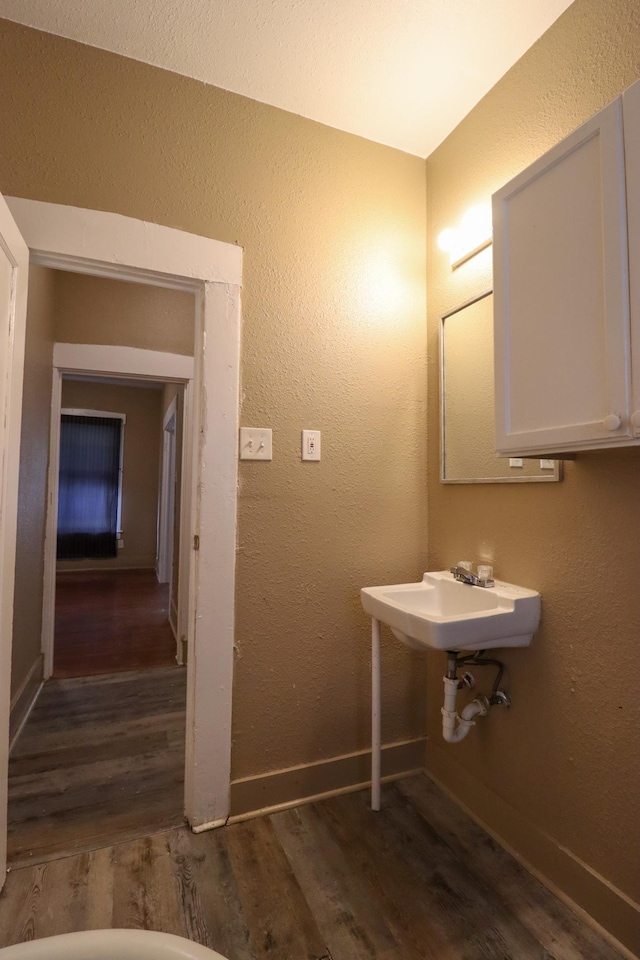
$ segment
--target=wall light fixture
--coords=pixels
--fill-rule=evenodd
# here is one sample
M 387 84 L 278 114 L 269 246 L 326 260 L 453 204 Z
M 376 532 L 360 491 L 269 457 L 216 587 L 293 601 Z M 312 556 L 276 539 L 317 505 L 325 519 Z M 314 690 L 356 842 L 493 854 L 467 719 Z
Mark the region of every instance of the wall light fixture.
M 489 246 L 492 242 L 492 232 L 491 209 L 490 205 L 478 205 L 470 208 L 464 214 L 458 227 L 445 229 L 438 236 L 438 246 L 443 251 L 449 253 L 451 268 L 456 268 Z

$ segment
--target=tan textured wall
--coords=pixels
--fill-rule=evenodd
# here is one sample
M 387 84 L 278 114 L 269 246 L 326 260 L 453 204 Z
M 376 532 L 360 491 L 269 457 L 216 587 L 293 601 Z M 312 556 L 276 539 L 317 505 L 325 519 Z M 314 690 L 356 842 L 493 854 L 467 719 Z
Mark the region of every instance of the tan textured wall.
M 52 368 L 54 333 L 54 271 L 32 265 L 29 276 L 28 305 L 22 416 L 14 602 L 11 691 L 13 697 L 19 690 L 41 653 L 41 644 L 47 475 L 51 406 Z
M 194 343 L 195 299 L 191 293 L 140 284 L 61 271 L 56 271 L 56 338 L 58 342 L 122 345 L 192 356 Z
M 369 745 L 369 628 L 359 605 L 359 587 L 371 583 L 404 581 L 421 576 L 426 558 L 425 209 L 424 161 L 227 92 L 158 69 L 3 21 L 0 25 L 0 89 L 3 123 L 0 145 L 0 190 L 4 193 L 113 211 L 243 245 L 242 423 L 274 429 L 274 462 L 241 464 L 237 578 L 237 652 L 234 683 L 233 776 L 241 777 L 362 749 Z M 422 660 L 384 635 L 384 740 L 395 742 L 424 732 Z M 300 463 L 300 430 L 305 427 L 323 430 L 323 461 L 318 464 Z
M 58 569 L 63 570 L 155 567 L 156 551 L 158 495 L 162 434 L 162 390 L 82 381 L 62 380 L 62 408 L 99 410 L 126 415 L 123 462 L 122 522 L 124 546 L 119 550 L 116 558 L 58 562 Z
M 639 0 L 578 0 L 455 130 L 427 162 L 428 204 L 429 376 L 429 566 L 440 568 L 461 557 L 492 559 L 499 577 L 541 590 L 544 622 L 530 649 L 504 653 L 507 669 L 504 685 L 513 696 L 514 707 L 508 714 L 496 712 L 460 745 L 446 747 L 440 739 L 441 663 L 430 670 L 427 763 L 474 809 L 480 785 L 500 797 L 520 820 L 547 834 L 637 902 L 639 898 L 640 820 L 637 815 L 640 704 L 633 685 L 640 672 L 640 543 L 640 449 L 579 455 L 560 484 L 504 486 L 444 486 L 438 483 L 438 406 L 437 337 L 439 316 L 491 285 L 489 252 L 452 273 L 435 240 L 444 227 L 456 224 L 466 208 L 489 197 L 492 192 L 634 81 L 638 75 Z

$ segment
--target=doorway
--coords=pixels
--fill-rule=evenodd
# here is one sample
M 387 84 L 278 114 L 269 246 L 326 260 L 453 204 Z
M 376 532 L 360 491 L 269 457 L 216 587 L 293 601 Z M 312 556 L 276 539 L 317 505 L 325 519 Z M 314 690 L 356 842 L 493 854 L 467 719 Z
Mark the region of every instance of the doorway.
M 74 336 L 101 339 L 114 332 L 114 321 L 127 320 L 118 336 L 144 339 L 165 310 L 166 338 L 177 325 L 182 334 L 181 348 L 193 352 L 194 296 L 190 294 L 34 266 L 31 271 L 30 300 L 37 308 L 28 307 L 25 365 L 25 410 L 20 482 L 16 591 L 18 605 L 25 581 L 33 576 L 23 559 L 33 522 L 23 506 L 37 485 L 30 453 L 34 421 L 51 422 L 59 442 L 50 446 L 50 522 L 56 554 L 52 671 L 13 747 L 9 763 L 8 860 L 12 864 L 114 843 L 183 822 L 184 810 L 186 670 L 176 663 L 176 640 L 169 621 L 170 582 L 159 584 L 156 577 L 160 468 L 166 411 L 171 407 L 174 432 L 183 403 L 183 382 L 95 375 L 55 366 L 59 385 L 52 411 L 35 387 L 42 376 L 32 359 L 47 349 L 53 359 L 55 342 Z M 38 654 L 22 625 L 16 624 L 14 652 Z M 184 618 L 180 603 L 178 555 L 174 596 L 178 622 Z M 178 356 L 176 372 L 191 373 L 193 358 Z M 173 514 L 180 516 L 181 492 L 178 488 Z
M 229 812 L 231 680 L 232 676 L 236 506 L 240 315 L 241 251 L 238 247 L 112 214 L 10 197 L 10 209 L 31 252 L 31 262 L 66 270 L 190 290 L 196 293 L 197 350 L 195 360 L 193 399 L 188 404 L 187 461 L 192 469 L 185 520 L 189 547 L 189 590 L 186 636 L 197 656 L 189 657 L 186 731 L 185 808 L 188 820 L 196 831 L 224 823 Z M 102 345 L 100 358 L 92 357 L 88 370 L 109 375 L 115 370 L 133 376 L 150 376 L 148 361 L 137 350 L 123 357 L 119 348 Z M 15 548 L 15 528 L 4 527 L 1 556 L 5 567 Z M 19 335 L 9 355 L 19 385 L 22 355 Z M 86 371 L 86 349 L 82 358 L 67 344 L 66 360 Z M 23 257 L 15 259 L 18 280 L 13 289 L 24 295 Z M 7 435 L 6 456 L 16 457 L 16 425 Z M 54 564 L 48 563 L 45 579 L 46 595 L 51 596 Z M 2 739 L 5 744 L 9 713 L 5 706 L 0 714 Z M 0 229 L 11 236 L 16 224 L 3 216 Z M 8 685 L 5 673 L 0 700 L 8 706 Z M 11 630 L 3 632 L 4 659 L 11 642 Z M 46 610 L 44 632 L 52 627 L 51 611 Z M 9 508 L 15 509 L 15 487 L 10 488 Z M 162 367 L 167 356 L 156 354 L 156 367 Z M 0 770 L 2 795 L 6 781 L 6 769 Z M 213 683 L 219 693 L 214 699 L 208 695 Z M 2 803 L 0 831 L 4 835 L 4 807 Z M 200 398 L 207 397 L 206 419 Z M 199 491 L 207 490 L 207 498 L 199 500 Z M 22 307 L 15 314 L 19 321 L 23 314 Z M 153 373 L 162 377 L 164 369 Z
M 55 616 L 52 676 L 58 678 L 92 675 L 167 666 L 183 662 L 179 623 L 184 619 L 180 607 L 180 529 L 173 529 L 181 514 L 181 471 L 182 423 L 177 422 L 184 409 L 182 384 L 157 381 L 62 375 Z

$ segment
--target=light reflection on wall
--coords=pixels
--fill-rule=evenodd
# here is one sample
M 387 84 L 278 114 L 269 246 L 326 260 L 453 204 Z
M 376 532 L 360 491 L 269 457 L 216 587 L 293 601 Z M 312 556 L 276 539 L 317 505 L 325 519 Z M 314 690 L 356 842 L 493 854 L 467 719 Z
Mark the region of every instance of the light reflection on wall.
M 491 203 L 487 201 L 469 208 L 462 217 L 459 226 L 455 228 L 446 228 L 438 236 L 438 247 L 449 254 L 451 266 L 453 270 L 472 256 L 484 249 L 491 243 L 492 235 Z
M 414 322 L 416 309 L 424 308 L 424 263 L 419 258 L 424 256 L 424 250 L 410 251 L 391 238 L 384 238 L 362 250 L 362 256 L 354 266 L 355 298 L 359 319 L 365 322 L 402 324 L 404 320 Z

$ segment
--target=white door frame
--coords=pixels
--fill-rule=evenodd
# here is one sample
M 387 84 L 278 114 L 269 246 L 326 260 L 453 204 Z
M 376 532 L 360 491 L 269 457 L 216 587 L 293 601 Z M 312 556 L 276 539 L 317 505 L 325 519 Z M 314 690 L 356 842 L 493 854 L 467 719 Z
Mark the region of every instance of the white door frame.
M 18 230 L 2 197 L 0 195 L 0 256 L 7 259 L 11 273 L 9 304 L 0 304 L 3 321 L 0 332 L 0 890 L 4 883 L 6 866 L 8 759 L 10 703 L 11 653 L 14 599 L 20 440 L 26 318 L 28 266 L 29 254 L 25 243 Z
M 173 563 L 173 540 L 175 485 L 175 448 L 177 405 L 177 397 L 174 396 L 163 418 L 163 439 L 160 490 L 158 509 L 158 533 L 156 573 L 159 583 L 171 583 Z
M 237 496 L 237 437 L 238 433 L 242 252 L 240 247 L 111 213 L 9 197 L 6 201 L 28 246 L 32 262 L 54 268 L 192 291 L 196 300 L 195 370 L 190 434 L 185 436 L 184 455 L 192 464 L 192 487 L 185 511 L 189 519 L 189 591 L 187 638 L 192 654 L 188 657 L 185 787 L 185 813 L 192 827 L 199 831 L 224 823 L 229 813 Z
M 55 608 L 58 497 L 59 478 L 62 380 L 64 374 L 95 376 L 105 376 L 116 379 L 158 380 L 181 383 L 184 387 L 185 435 L 191 435 L 193 428 L 193 383 L 195 364 L 191 357 L 135 348 L 82 344 L 54 343 L 46 520 L 41 648 L 43 653 L 43 672 L 45 680 L 52 676 L 54 663 Z M 183 457 L 182 470 L 181 501 L 186 505 L 181 517 L 181 545 L 179 561 L 178 637 L 189 636 L 189 565 L 191 542 L 191 516 L 188 508 L 190 493 L 193 488 L 193 456 Z

